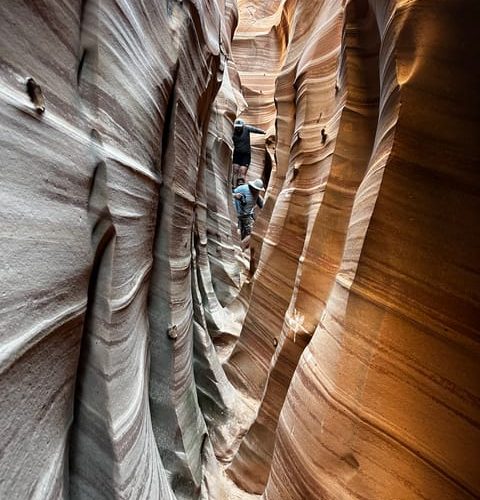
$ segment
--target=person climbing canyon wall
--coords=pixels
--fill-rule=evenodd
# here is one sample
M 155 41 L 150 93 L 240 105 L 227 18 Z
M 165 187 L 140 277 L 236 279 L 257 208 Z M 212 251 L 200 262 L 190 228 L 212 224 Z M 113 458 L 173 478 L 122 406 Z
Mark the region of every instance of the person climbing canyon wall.
M 480 45 L 476 36 L 480 7 L 476 0 L 232 0 L 76 0 L 72 2 L 4 0 L 0 3 L 0 146 L 2 153 L 0 184 L 0 328 L 0 499 L 310 500 L 325 499 L 464 499 L 480 497 L 480 228 L 479 117 Z M 237 116 L 267 131 L 266 141 L 253 146 L 250 177 L 268 182 L 265 204 L 256 221 L 251 244 L 255 264 L 250 275 L 241 252 L 231 194 L 232 126 Z

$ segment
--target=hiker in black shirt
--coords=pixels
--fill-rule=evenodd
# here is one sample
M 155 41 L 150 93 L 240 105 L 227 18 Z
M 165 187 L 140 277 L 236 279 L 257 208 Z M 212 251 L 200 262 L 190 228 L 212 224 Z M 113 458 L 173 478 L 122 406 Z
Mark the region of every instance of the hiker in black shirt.
M 261 129 L 254 127 L 250 125 L 246 125 L 244 121 L 240 119 L 236 119 L 234 125 L 233 144 L 234 142 L 233 163 L 233 184 L 235 187 L 237 176 L 246 179 L 247 171 L 251 160 L 251 156 L 250 133 L 265 134 L 266 132 Z

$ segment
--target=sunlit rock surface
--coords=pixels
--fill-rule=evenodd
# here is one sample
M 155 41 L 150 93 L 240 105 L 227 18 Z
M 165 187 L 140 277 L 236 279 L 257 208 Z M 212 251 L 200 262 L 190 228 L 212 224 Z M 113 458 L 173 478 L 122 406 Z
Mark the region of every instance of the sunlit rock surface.
M 5 0 L 0 4 L 0 133 L 2 153 L 0 192 L 0 275 L 2 279 L 0 367 L 0 498 L 190 499 L 243 500 L 262 496 L 267 500 L 462 498 L 480 497 L 480 350 L 479 346 L 480 196 L 478 125 L 480 111 L 477 27 L 480 11 L 477 0 L 268 0 L 171 0 L 144 2 L 102 0 L 33 2 Z M 238 115 L 269 133 L 253 138 L 251 178 L 262 176 L 269 189 L 252 238 L 251 265 L 240 251 L 230 191 L 232 122 Z
M 479 461 L 479 285 L 480 227 L 475 221 L 480 207 L 478 126 L 479 100 L 474 83 L 479 67 L 472 71 L 468 61 L 479 59 L 473 19 L 478 19 L 480 8 L 475 2 L 350 1 L 298 2 L 275 3 L 289 21 L 285 61 L 276 81 L 277 125 L 276 169 L 271 180 L 275 205 L 266 227 L 251 302 L 240 340 L 230 360 L 229 373 L 234 385 L 257 401 L 258 413 L 228 472 L 242 488 L 275 499 L 356 498 L 472 498 L 480 495 Z M 243 2 L 246 12 L 255 10 L 254 2 Z

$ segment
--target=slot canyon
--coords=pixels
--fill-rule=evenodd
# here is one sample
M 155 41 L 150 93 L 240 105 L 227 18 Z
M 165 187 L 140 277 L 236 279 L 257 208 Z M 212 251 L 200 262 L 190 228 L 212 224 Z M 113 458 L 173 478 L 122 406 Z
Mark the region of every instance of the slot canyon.
M 480 42 L 475 36 L 480 20 L 479 0 L 2 0 L 0 4 L 0 280 L 0 499 L 145 500 L 405 500 L 410 499 L 455 500 L 480 498 Z M 267 133 L 252 136 L 252 158 L 247 181 L 261 178 L 266 188 L 247 249 L 241 244 L 232 194 L 233 121 L 239 118 Z

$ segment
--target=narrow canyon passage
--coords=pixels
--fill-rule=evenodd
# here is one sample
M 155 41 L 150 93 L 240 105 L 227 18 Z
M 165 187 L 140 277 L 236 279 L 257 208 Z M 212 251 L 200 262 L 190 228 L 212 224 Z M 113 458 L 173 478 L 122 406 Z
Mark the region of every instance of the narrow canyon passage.
M 3 0 L 0 4 L 0 146 L 2 153 L 0 185 L 0 326 L 0 499 L 289 500 L 346 499 L 387 500 L 480 498 L 480 161 L 479 120 L 480 43 L 476 37 L 480 5 L 476 0 Z M 249 248 L 242 250 L 232 192 L 233 122 L 239 118 L 267 133 L 251 136 L 252 156 L 246 182 L 261 179 L 266 187 L 263 209 L 258 208 Z

